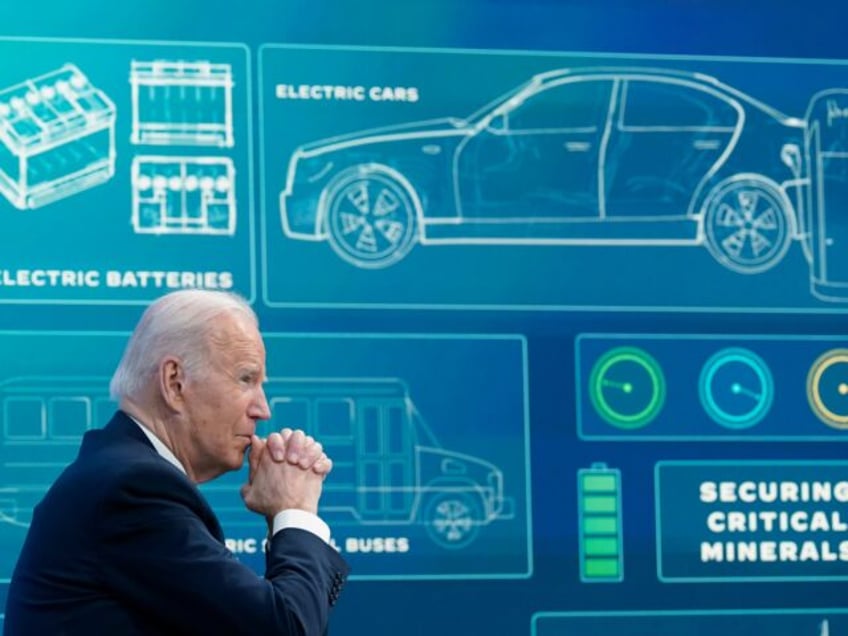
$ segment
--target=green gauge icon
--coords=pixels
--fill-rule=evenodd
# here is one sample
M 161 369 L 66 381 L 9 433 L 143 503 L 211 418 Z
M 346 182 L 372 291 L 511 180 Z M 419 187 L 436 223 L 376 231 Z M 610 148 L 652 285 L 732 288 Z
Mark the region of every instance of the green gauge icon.
M 742 348 L 728 348 L 719 351 L 709 358 L 702 368 L 699 380 L 699 394 L 702 405 L 709 416 L 721 426 L 732 429 L 743 429 L 751 427 L 760 422 L 770 410 L 774 395 L 774 385 L 772 375 L 768 366 L 757 354 Z
M 807 394 L 809 403 L 816 416 L 829 426 L 839 429 L 848 429 L 848 349 L 834 349 L 824 353 L 813 364 L 807 376 Z
M 592 404 L 601 418 L 617 428 L 629 430 L 638 429 L 647 425 L 656 417 L 664 405 L 666 390 L 665 380 L 661 368 L 655 359 L 643 350 L 633 347 L 618 347 L 605 352 L 593 365 L 589 380 L 589 393 Z

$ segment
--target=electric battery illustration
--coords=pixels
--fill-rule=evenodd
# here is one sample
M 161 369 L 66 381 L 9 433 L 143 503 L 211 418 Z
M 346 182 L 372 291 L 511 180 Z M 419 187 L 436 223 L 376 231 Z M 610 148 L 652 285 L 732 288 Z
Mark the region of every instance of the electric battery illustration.
M 232 159 L 216 157 L 182 157 L 138 156 L 132 162 L 132 223 L 136 233 L 173 234 L 233 235 L 236 226 L 235 170 Z
M 621 499 L 621 479 L 619 470 L 610 468 L 603 463 L 593 463 L 591 468 L 578 470 L 578 510 L 580 545 L 580 577 L 582 582 L 619 582 L 623 580 Z
M 33 209 L 72 195 L 107 181 L 115 174 L 115 106 L 105 94 L 93 86 L 85 75 L 74 65 L 67 64 L 58 69 L 7 88 L 0 92 L 0 192 L 18 209 Z
M 131 141 L 136 144 L 232 147 L 234 143 L 232 111 L 232 97 L 233 81 L 231 65 L 204 61 L 180 61 L 156 60 L 131 62 L 130 80 L 133 111 Z

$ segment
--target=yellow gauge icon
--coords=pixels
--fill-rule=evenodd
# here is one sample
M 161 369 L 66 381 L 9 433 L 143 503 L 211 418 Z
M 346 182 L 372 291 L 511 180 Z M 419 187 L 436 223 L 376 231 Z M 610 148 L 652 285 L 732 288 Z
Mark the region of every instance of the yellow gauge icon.
M 848 429 L 848 349 L 833 349 L 822 354 L 812 365 L 807 376 L 807 395 L 809 403 L 815 415 L 827 425 L 839 429 Z

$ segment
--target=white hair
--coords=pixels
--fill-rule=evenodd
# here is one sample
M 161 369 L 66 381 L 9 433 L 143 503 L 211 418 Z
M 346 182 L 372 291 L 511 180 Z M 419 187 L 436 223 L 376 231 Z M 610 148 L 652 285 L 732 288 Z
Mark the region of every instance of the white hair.
M 256 314 L 245 299 L 232 292 L 192 289 L 186 289 L 169 293 L 153 302 L 145 311 L 127 343 L 123 356 L 110 382 L 110 394 L 113 400 L 120 402 L 124 398 L 137 399 L 155 376 L 163 358 L 172 355 L 180 359 L 189 374 L 194 373 L 202 367 L 209 353 L 207 338 L 213 325 L 213 319 L 227 313 L 243 317 L 258 327 Z

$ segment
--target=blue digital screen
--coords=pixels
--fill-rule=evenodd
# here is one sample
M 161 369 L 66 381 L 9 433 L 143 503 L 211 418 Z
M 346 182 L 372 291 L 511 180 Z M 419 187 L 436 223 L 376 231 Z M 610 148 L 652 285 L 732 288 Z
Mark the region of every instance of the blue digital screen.
M 330 617 L 332 634 L 498 634 L 542 636 L 609 634 L 839 634 L 846 624 L 843 589 L 848 566 L 848 335 L 848 51 L 844 36 L 848 10 L 834 3 L 508 0 L 314 1 L 67 3 L 47 0 L 9 8 L 0 33 L 0 539 L 0 604 L 38 499 L 74 455 L 84 431 L 103 425 L 114 409 L 106 386 L 129 333 L 147 303 L 169 290 L 192 287 L 238 291 L 253 304 L 266 340 L 272 417 L 261 432 L 295 424 L 316 436 L 335 461 L 318 509 L 353 573 Z M 203 485 L 235 557 L 262 574 L 265 523 L 242 507 L 242 470 Z

